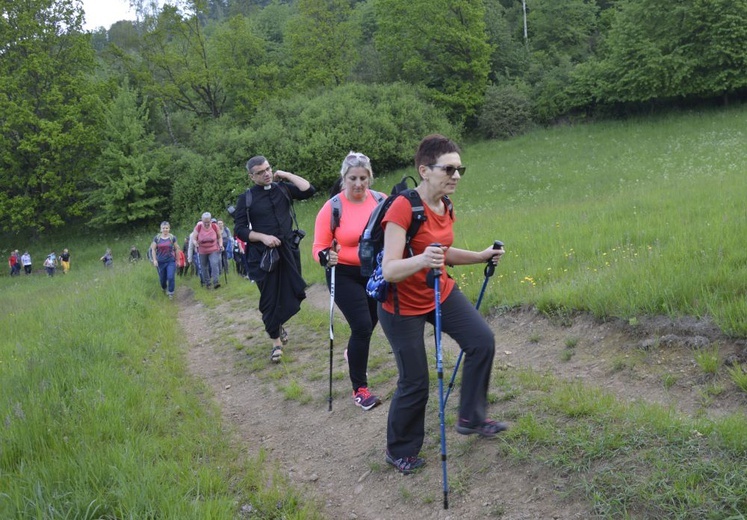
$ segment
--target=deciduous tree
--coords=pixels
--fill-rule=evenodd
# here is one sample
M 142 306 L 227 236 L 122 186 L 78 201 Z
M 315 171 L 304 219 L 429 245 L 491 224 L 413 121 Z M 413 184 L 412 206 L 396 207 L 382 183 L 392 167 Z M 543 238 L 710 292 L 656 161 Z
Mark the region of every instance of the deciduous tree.
M 80 180 L 88 174 L 97 154 L 98 124 L 101 106 L 91 74 L 94 67 L 94 56 L 89 36 L 82 33 L 82 13 L 78 3 L 71 0 L 25 0 L 21 2 L 4 1 L 0 5 L 0 226 L 9 232 L 31 228 L 39 231 L 61 225 L 69 218 L 82 215 L 84 210 L 78 191 Z
M 398 0 L 375 0 L 378 24 L 376 42 L 384 63 L 388 66 L 389 80 L 401 80 L 428 87 L 435 102 L 450 109 L 452 120 L 459 122 L 475 114 L 476 108 L 481 102 L 487 82 L 491 49 L 487 41 L 484 16 L 485 12 L 482 0 L 412 0 L 405 2 Z

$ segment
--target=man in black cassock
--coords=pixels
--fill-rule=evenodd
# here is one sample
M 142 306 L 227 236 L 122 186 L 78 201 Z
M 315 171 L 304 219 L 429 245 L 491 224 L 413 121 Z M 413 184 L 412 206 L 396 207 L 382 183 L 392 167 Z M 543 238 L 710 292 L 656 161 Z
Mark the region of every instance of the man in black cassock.
M 305 297 L 306 282 L 302 278 L 299 246 L 300 238 L 293 228 L 295 217 L 291 200 L 303 200 L 312 197 L 316 190 L 308 181 L 298 175 L 280 170 L 274 172 L 264 156 L 255 156 L 248 160 L 246 166 L 250 179 L 255 185 L 239 196 L 234 210 L 235 234 L 246 243 L 246 256 L 249 278 L 256 282 L 260 293 L 259 309 L 267 332 L 272 342 L 271 361 L 279 362 L 282 355 L 282 345 L 288 341 L 282 325 L 300 310 L 300 303 Z

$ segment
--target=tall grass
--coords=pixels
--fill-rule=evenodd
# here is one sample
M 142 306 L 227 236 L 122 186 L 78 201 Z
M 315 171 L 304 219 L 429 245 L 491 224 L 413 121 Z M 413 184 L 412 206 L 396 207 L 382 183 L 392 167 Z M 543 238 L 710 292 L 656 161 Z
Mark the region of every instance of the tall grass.
M 747 194 L 745 141 L 747 137 L 747 106 L 719 111 L 546 130 L 506 142 L 488 141 L 466 146 L 461 158 L 468 168 L 454 197 L 457 218 L 455 246 L 476 249 L 489 247 L 495 238 L 504 241 L 506 252 L 482 307 L 534 305 L 549 313 L 577 310 L 590 312 L 599 317 L 620 317 L 627 320 L 643 314 L 686 315 L 712 318 L 728 334 L 747 337 L 747 250 L 742 245 L 747 215 Z M 480 287 L 482 269 L 461 267 L 451 270 L 469 296 L 475 297 Z M 324 201 L 318 198 L 300 207 L 301 224 L 312 229 L 315 213 Z M 385 191 L 409 169 L 376 180 L 378 189 Z M 307 253 L 305 270 L 316 281 L 322 281 L 322 273 Z
M 3 312 L 0 317 L 0 404 L 0 518 L 236 518 L 238 506 L 247 505 L 268 518 L 307 517 L 307 512 L 292 491 L 287 491 L 251 457 L 232 444 L 216 409 L 204 398 L 208 390 L 187 373 L 182 338 L 176 323 L 177 305 L 167 301 L 158 286 L 154 270 L 145 263 L 119 265 L 107 270 L 97 261 L 91 265 L 82 265 L 66 276 L 28 276 L 4 281 L 2 293 Z

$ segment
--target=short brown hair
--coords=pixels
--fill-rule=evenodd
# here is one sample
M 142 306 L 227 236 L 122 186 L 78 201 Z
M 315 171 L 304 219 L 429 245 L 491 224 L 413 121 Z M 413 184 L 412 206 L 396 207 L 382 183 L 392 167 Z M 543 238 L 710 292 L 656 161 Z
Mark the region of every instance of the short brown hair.
M 431 165 L 437 162 L 438 157 L 448 153 L 461 153 L 459 146 L 449 138 L 439 134 L 431 134 L 422 139 L 418 147 L 415 157 L 415 166 L 417 169 L 421 165 Z

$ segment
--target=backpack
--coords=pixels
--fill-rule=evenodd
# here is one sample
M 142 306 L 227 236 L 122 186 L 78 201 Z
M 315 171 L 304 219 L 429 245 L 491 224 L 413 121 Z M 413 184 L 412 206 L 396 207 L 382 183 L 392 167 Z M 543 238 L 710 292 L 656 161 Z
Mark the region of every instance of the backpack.
M 272 185 L 280 190 L 289 202 L 290 210 L 290 214 L 297 230 L 299 229 L 299 227 L 294 208 L 293 199 L 288 188 L 282 184 L 273 181 Z M 248 224 L 249 224 L 251 230 L 251 220 L 249 217 L 249 211 L 253 200 L 253 196 L 251 192 L 251 187 L 245 191 L 245 210 Z M 235 212 L 235 205 L 231 205 L 227 208 L 227 212 L 236 219 Z
M 359 243 L 358 255 L 361 263 L 361 275 L 369 277 L 366 288 L 367 294 L 376 300 L 382 302 L 386 301 L 390 284 L 384 280 L 381 265 L 383 256 L 384 236 L 384 231 L 381 225 L 384 216 L 395 199 L 400 196 L 406 197 L 412 207 L 412 219 L 406 234 L 406 247 L 410 256 L 414 256 L 410 246 L 410 241 L 417 233 L 422 223 L 427 220 L 423 204 L 419 194 L 415 189 L 408 188 L 407 178 L 415 181 L 411 176 L 404 176 L 402 181 L 394 186 L 390 196 L 380 202 L 371 214 L 360 238 Z M 448 197 L 444 196 L 443 200 L 447 210 L 453 220 L 453 205 Z
M 221 233 L 219 229 L 217 224 L 211 221 L 210 228 L 215 232 L 215 242 L 218 243 L 221 236 Z M 195 237 L 198 241 L 198 246 L 200 245 L 207 244 L 206 240 L 201 244 L 199 241 L 200 234 L 198 230 L 196 237 Z M 196 227 L 196 229 L 198 225 L 201 229 L 204 229 L 204 225 L 201 220 Z
M 335 229 L 340 226 L 341 215 L 342 211 L 342 203 L 339 192 L 331 197 L 331 207 L 332 209 L 330 217 L 330 230 L 334 233 Z M 386 199 L 386 196 L 380 192 L 369 189 L 369 193 L 373 196 L 376 201 L 377 206 Z

